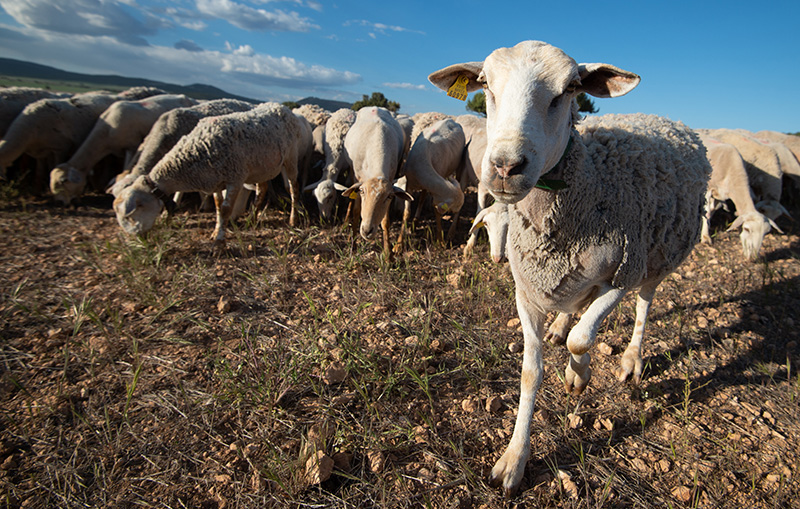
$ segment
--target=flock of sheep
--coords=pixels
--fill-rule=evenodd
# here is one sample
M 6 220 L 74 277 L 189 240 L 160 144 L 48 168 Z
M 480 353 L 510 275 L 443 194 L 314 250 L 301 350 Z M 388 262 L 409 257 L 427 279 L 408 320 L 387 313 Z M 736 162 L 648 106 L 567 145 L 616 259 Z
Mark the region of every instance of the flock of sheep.
M 402 117 L 376 107 L 330 112 L 306 105 L 293 111 L 277 103 L 252 104 L 232 100 L 199 102 L 149 89 L 132 89 L 121 94 L 95 93 L 64 97 L 36 97 L 34 90 L 10 89 L 0 92 L 0 165 L 3 171 L 25 152 L 50 169 L 51 193 L 66 204 L 82 195 L 93 166 L 107 154 L 127 154 L 124 169 L 110 186 L 118 223 L 129 235 L 148 232 L 165 208 L 171 212 L 180 193 L 198 191 L 215 197 L 217 220 L 212 240 L 222 243 L 228 221 L 242 212 L 252 189 L 256 191 L 255 207 L 262 206 L 269 182 L 280 175 L 292 199 L 290 225 L 295 223 L 301 190 L 314 193 L 321 219 L 330 220 L 339 197 L 352 200 L 353 233 L 370 240 L 382 226 L 384 254 L 401 251 L 415 201 L 418 215 L 427 194 L 431 199 L 439 236 L 443 239 L 442 217 L 449 214 L 456 225 L 467 186 L 478 186 L 478 212 L 464 250 L 468 256 L 475 243 L 476 228 L 486 224 L 494 261 L 508 259 L 516 287 L 516 301 L 524 336 L 520 406 L 511 442 L 492 471 L 492 481 L 510 493 L 520 484 L 530 452 L 530 427 L 536 393 L 542 379 L 542 342 L 565 343 L 571 355 L 564 374 L 567 391 L 580 395 L 591 378 L 589 352 L 601 322 L 629 291 L 637 291 L 636 327 L 621 360 L 620 379 L 638 382 L 642 373 L 642 338 L 649 308 L 658 284 L 681 264 L 699 239 L 710 242 L 709 221 L 712 213 L 731 199 L 737 216 L 730 229 L 740 229 L 744 255 L 756 259 L 762 241 L 780 215 L 788 214 L 780 203 L 782 175 L 800 177 L 800 138 L 773 132 L 752 133 L 741 130 L 693 130 L 679 122 L 644 114 L 579 118 L 575 96 L 583 92 L 596 97 L 618 97 L 637 87 L 640 76 L 607 64 L 579 64 L 556 47 L 537 41 L 525 41 L 513 47 L 496 49 L 483 61 L 451 65 L 430 75 L 430 81 L 455 97 L 454 84 L 465 84 L 467 92 L 485 90 L 488 118 L 466 115 L 454 118 L 434 112 Z M 399 239 L 392 245 L 389 236 L 390 208 L 396 197 L 404 206 Z M 559 313 L 548 329 L 544 324 L 550 311 Z M 581 316 L 572 327 L 572 314 Z

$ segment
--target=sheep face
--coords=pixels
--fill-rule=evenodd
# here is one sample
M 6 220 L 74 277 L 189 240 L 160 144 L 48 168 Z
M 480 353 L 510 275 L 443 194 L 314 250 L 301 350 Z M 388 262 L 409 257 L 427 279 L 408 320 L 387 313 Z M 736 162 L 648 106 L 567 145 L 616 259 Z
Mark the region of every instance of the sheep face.
M 361 202 L 361 216 L 360 235 L 366 240 L 371 240 L 377 231 L 378 226 L 387 214 L 390 204 L 395 196 L 401 199 L 411 201 L 412 197 L 404 190 L 392 184 L 390 180 L 383 177 L 378 177 L 358 183 L 344 191 L 343 195 L 352 198 L 356 191 Z
M 154 196 L 146 191 L 130 186 L 122 190 L 118 197 L 114 200 L 113 205 L 117 220 L 119 224 L 126 233 L 130 235 L 141 235 L 152 229 L 154 224 L 162 210 L 162 203 Z
M 487 111 L 487 146 L 483 162 L 482 182 L 499 202 L 514 203 L 525 197 L 542 175 L 554 168 L 564 155 L 575 118 L 576 105 L 575 98 L 581 91 L 597 97 L 613 97 L 624 95 L 639 83 L 639 76 L 606 64 L 578 64 L 561 50 L 540 41 L 525 41 L 511 48 L 500 48 L 491 53 L 485 61 L 453 65 L 431 74 L 428 80 L 446 91 L 460 75 L 467 77 L 467 92 L 484 88 Z
M 752 212 L 740 216 L 731 224 L 729 231 L 734 230 L 741 226 L 742 230 L 740 236 L 744 256 L 750 261 L 754 261 L 758 258 L 763 239 L 772 229 L 771 222 L 767 217 L 757 212 Z
M 86 184 L 86 176 L 75 168 L 65 164 L 61 164 L 51 171 L 50 178 L 50 189 L 57 201 L 61 201 L 64 205 L 68 205 L 74 199 L 82 195 Z
M 346 188 L 332 180 L 324 178 L 318 182 L 307 187 L 305 191 L 313 191 L 313 195 L 317 199 L 320 215 L 324 221 L 328 221 L 332 219 L 333 215 L 333 209 L 339 192 L 344 191 Z
M 461 210 L 465 200 L 463 191 L 461 191 L 460 185 L 457 180 L 451 177 L 447 181 L 452 190 L 452 191 L 448 197 L 442 200 L 434 197 L 434 205 L 437 209 L 439 213 L 443 215 L 447 213 L 456 214 Z
M 476 215 L 470 233 L 471 236 L 478 227 L 485 226 L 489 238 L 490 248 L 490 256 L 495 263 L 502 263 L 507 261 L 506 247 L 509 224 L 508 209 L 507 205 L 502 203 L 496 202 L 492 206 L 483 209 Z

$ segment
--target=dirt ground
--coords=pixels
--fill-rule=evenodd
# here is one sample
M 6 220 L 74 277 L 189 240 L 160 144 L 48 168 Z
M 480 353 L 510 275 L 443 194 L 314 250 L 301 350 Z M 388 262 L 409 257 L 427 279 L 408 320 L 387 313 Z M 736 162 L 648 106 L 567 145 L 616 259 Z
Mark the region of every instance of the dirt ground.
M 719 214 L 714 245 L 698 245 L 689 259 L 661 285 L 652 309 L 644 346 L 645 374 L 639 387 L 616 381 L 615 370 L 633 328 L 633 297 L 629 295 L 603 324 L 593 354 L 593 377 L 582 397 L 567 396 L 561 380 L 567 357 L 566 348 L 545 345 L 545 378 L 537 400 L 532 435 L 532 455 L 520 491 L 508 501 L 485 481 L 509 439 L 517 406 L 522 338 L 513 298 L 513 283 L 508 267 L 491 263 L 485 237 L 472 260 L 461 260 L 468 220 L 463 218 L 453 247 L 433 243 L 425 220 L 413 232 L 412 250 L 389 264 L 379 256 L 379 246 L 361 241 L 352 250 L 347 227 L 322 227 L 310 213 L 298 228 L 287 227 L 287 213 L 275 206 L 260 223 L 250 218 L 233 227 L 225 250 L 215 250 L 210 241 L 214 215 L 190 210 L 180 212 L 141 241 L 122 237 L 106 196 L 89 196 L 75 209 L 6 190 L 0 205 L 0 276 L 0 501 L 4 507 L 448 507 L 791 507 L 800 496 L 800 377 L 798 373 L 800 326 L 800 227 L 786 217 L 777 222 L 786 233 L 767 236 L 758 263 L 743 261 L 737 233 L 725 233 L 725 215 Z

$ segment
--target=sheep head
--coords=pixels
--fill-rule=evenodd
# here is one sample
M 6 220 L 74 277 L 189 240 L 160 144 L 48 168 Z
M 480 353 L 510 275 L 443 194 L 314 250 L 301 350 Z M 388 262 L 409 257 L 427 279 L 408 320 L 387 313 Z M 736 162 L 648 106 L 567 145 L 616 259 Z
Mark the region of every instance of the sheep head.
M 442 216 L 447 213 L 456 214 L 460 211 L 464 203 L 465 197 L 458 181 L 455 178 L 451 177 L 446 180 L 446 183 L 450 190 L 449 195 L 445 197 L 435 196 L 433 198 L 434 206 Z
M 489 207 L 483 209 L 476 215 L 469 233 L 471 236 L 479 227 L 485 227 L 489 238 L 491 259 L 496 263 L 501 263 L 507 260 L 506 247 L 509 223 L 508 208 L 506 204 L 496 202 Z
M 82 195 L 86 184 L 86 176 L 81 172 L 75 168 L 67 164 L 61 164 L 52 170 L 50 174 L 50 188 L 57 201 L 61 202 L 65 205 L 69 204 L 75 199 Z
M 333 209 L 339 192 L 345 191 L 348 188 L 324 176 L 321 180 L 306 187 L 303 191 L 312 191 L 314 196 L 317 200 L 320 214 L 323 220 L 328 221 L 333 217 Z
M 728 231 L 732 231 L 742 227 L 740 238 L 744 255 L 749 261 L 754 261 L 758 258 L 761 246 L 764 238 L 773 228 L 782 233 L 780 229 L 772 220 L 756 211 L 755 211 L 738 216 L 728 229 Z
M 148 187 L 143 182 L 144 176 L 140 176 L 129 186 L 124 188 L 114 200 L 113 205 L 118 223 L 127 234 L 134 235 L 142 235 L 151 229 L 158 218 L 164 206 L 162 202 L 151 193 Z
M 561 50 L 540 41 L 524 41 L 511 48 L 500 48 L 491 53 L 484 61 L 452 65 L 430 74 L 429 81 L 446 91 L 461 77 L 467 77 L 466 92 L 484 88 L 487 111 L 487 148 L 484 156 L 482 181 L 497 200 L 506 203 L 514 203 L 525 197 L 542 175 L 556 166 L 565 152 L 577 114 L 576 96 L 582 92 L 598 97 L 616 97 L 626 94 L 640 82 L 639 76 L 607 64 L 578 64 Z
M 343 192 L 343 196 L 353 199 L 359 198 L 361 202 L 361 217 L 360 234 L 366 240 L 372 239 L 379 225 L 388 212 L 389 207 L 394 197 L 409 201 L 414 200 L 406 191 L 395 185 L 388 179 L 384 177 L 378 177 L 354 184 Z

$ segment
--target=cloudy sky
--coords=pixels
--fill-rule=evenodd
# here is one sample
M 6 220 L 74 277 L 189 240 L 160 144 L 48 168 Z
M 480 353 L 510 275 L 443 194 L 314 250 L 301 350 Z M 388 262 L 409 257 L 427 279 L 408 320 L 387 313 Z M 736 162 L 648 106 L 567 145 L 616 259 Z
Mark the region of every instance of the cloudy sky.
M 0 55 L 89 74 L 117 74 L 181 84 L 206 83 L 254 99 L 284 101 L 313 96 L 352 102 L 377 90 L 401 105 L 401 113 L 436 111 L 455 115 L 465 112 L 464 103 L 448 97 L 427 82 L 428 73 L 454 63 L 481 60 L 494 49 L 528 39 L 542 40 L 562 48 L 579 62 L 605 62 L 642 75 L 642 84 L 625 98 L 594 100 L 601 113 L 647 112 L 664 115 L 694 127 L 729 127 L 800 132 L 800 101 L 795 93 L 800 76 L 800 1 L 763 2 L 675 0 L 667 2 L 545 2 L 419 1 L 223 0 L 0 0 Z

